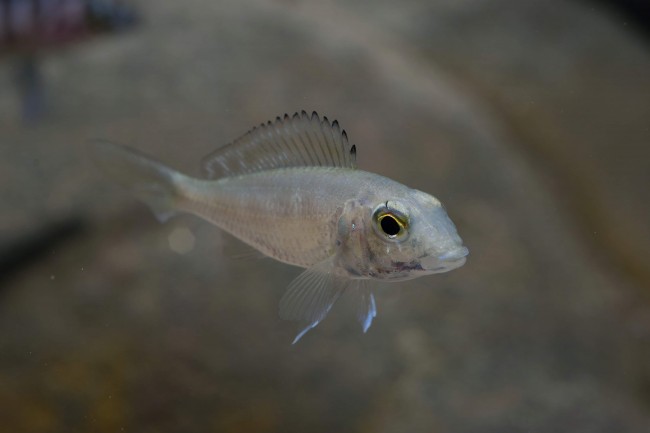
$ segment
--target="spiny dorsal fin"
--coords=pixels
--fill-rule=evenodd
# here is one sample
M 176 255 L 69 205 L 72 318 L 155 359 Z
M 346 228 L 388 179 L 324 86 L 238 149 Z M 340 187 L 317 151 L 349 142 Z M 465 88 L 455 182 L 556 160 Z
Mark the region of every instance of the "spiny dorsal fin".
M 287 114 L 254 128 L 233 142 L 213 152 L 205 157 L 202 164 L 208 178 L 213 179 L 250 173 L 278 168 L 320 166 L 356 168 L 356 147 L 349 144 L 346 132 L 342 130 L 336 120 L 330 123 L 326 116 L 321 120 L 315 111 L 310 117 L 304 110 L 291 116 Z

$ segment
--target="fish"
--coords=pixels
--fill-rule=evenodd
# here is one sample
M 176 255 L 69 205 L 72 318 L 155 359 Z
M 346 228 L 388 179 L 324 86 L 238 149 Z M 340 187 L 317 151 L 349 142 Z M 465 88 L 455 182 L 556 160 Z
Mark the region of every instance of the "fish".
M 38 59 L 44 54 L 81 41 L 89 39 L 97 35 L 118 32 L 131 28 L 140 21 L 137 12 L 120 1 L 110 0 L 0 0 L 0 57 L 10 56 L 18 59 L 18 64 L 16 81 L 23 97 L 23 117 L 27 120 L 33 120 L 39 117 L 43 110 L 44 90 Z
M 337 122 L 303 110 L 259 125 L 237 139 L 202 158 L 204 178 L 189 177 L 132 148 L 102 140 L 94 141 L 90 147 L 92 157 L 100 169 L 149 206 L 160 221 L 165 221 L 179 212 L 193 214 L 219 227 L 265 255 L 278 261 L 305 269 L 291 283 L 279 302 L 279 317 L 301 324 L 293 345 L 324 319 L 334 304 L 345 291 L 355 297 L 357 318 L 365 334 L 378 314 L 372 282 L 397 282 L 452 270 L 464 265 L 469 253 L 441 202 L 430 194 L 411 188 L 381 175 L 357 169 L 357 149 Z

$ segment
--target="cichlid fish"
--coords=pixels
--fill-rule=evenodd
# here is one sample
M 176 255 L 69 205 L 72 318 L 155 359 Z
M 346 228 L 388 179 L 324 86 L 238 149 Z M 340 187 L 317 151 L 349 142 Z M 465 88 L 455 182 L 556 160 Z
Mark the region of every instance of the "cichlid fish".
M 303 111 L 256 127 L 240 138 L 204 158 L 203 163 L 207 179 L 188 177 L 132 149 L 105 142 L 94 143 L 94 156 L 101 169 L 149 205 L 162 222 L 178 211 L 196 215 L 212 223 L 276 260 L 307 269 L 290 284 L 280 303 L 281 318 L 303 322 L 293 344 L 323 319 L 344 290 L 354 294 L 358 303 L 358 318 L 365 333 L 377 313 L 375 298 L 366 281 L 400 281 L 451 270 L 464 265 L 468 252 L 440 201 L 429 194 L 410 188 L 385 177 L 357 169 L 355 145 L 350 145 L 347 135 L 337 123 Z

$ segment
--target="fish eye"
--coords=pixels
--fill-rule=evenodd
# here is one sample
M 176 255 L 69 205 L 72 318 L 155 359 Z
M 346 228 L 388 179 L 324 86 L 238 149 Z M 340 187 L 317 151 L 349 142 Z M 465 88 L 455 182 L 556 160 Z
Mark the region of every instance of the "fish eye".
M 379 217 L 379 223 L 381 228 L 384 233 L 391 237 L 397 236 L 402 229 L 399 223 L 395 217 L 389 214 L 386 214 Z
M 391 240 L 402 240 L 407 233 L 408 217 L 395 209 L 388 208 L 388 202 L 375 210 L 373 219 L 376 230 L 382 235 Z

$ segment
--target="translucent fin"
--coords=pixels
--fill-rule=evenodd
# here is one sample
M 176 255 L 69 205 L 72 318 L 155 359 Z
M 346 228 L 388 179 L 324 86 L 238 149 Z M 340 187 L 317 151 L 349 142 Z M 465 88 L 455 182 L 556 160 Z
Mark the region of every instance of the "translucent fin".
M 98 140 L 91 143 L 90 148 L 91 155 L 96 164 L 104 173 L 129 190 L 138 198 L 149 205 L 159 221 L 164 222 L 175 214 L 175 207 L 177 199 L 177 190 L 175 186 L 175 180 L 183 176 L 182 175 L 165 166 L 161 163 L 133 149 L 120 145 Z
M 357 318 L 362 327 L 364 334 L 368 330 L 377 314 L 376 303 L 373 295 L 370 289 L 366 285 L 362 279 L 356 294 L 358 303 L 357 312 Z
M 280 317 L 284 319 L 302 322 L 304 326 L 292 342 L 293 345 L 306 333 L 324 319 L 335 302 L 343 292 L 349 283 L 349 279 L 333 275 L 328 269 L 329 260 L 326 265 L 317 265 L 306 270 L 292 282 L 280 302 Z
M 356 168 L 356 147 L 349 144 L 346 132 L 342 130 L 336 120 L 330 123 L 326 116 L 321 120 L 315 111 L 310 115 L 303 111 L 292 116 L 287 114 L 254 128 L 238 139 L 206 156 L 202 163 L 206 176 L 211 179 L 238 175 L 278 168 L 314 166 L 323 166 Z

